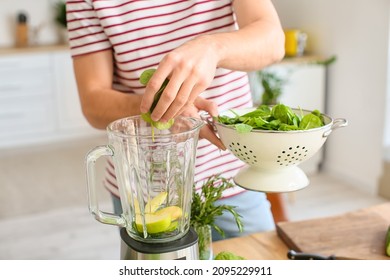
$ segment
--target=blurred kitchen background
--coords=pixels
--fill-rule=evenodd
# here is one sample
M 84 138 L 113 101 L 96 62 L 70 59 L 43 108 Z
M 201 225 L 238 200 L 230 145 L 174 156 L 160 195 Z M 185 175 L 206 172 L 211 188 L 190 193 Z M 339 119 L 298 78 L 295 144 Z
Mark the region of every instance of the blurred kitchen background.
M 62 26 L 55 21 L 58 0 L 0 0 L 0 230 L 0 259 L 118 259 L 119 241 L 117 228 L 100 224 L 88 213 L 87 204 L 84 158 L 87 152 L 95 146 L 107 143 L 105 132 L 92 129 L 82 116 L 72 69 L 72 63 Z M 348 127 L 333 132 L 319 154 L 303 166 L 312 183 L 304 190 L 283 195 L 289 220 L 297 220 L 332 215 L 390 200 L 390 136 L 389 37 L 390 1 L 337 0 L 274 0 L 284 28 L 299 30 L 307 35 L 305 52 L 300 56 L 286 59 L 268 69 L 287 80 L 279 101 L 291 106 L 299 106 L 305 109 L 318 109 L 334 118 L 346 118 L 349 122 Z M 262 91 L 258 73 L 250 73 L 255 100 L 259 102 Z M 102 188 L 100 199 L 103 208 L 112 212 L 110 198 Z M 337 59 L 328 65 L 320 63 L 332 58 Z M 97 167 L 103 171 L 103 163 Z

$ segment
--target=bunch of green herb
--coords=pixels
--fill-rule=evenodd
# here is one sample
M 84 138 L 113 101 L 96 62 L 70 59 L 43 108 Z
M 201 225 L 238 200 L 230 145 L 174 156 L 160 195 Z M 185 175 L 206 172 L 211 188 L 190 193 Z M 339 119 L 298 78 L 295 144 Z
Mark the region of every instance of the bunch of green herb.
M 253 129 L 264 130 L 275 130 L 282 131 L 301 130 L 305 130 L 320 127 L 324 125 L 324 120 L 321 111 L 315 110 L 308 114 L 304 115 L 301 109 L 301 114 L 296 114 L 291 108 L 283 104 L 278 104 L 274 106 L 261 105 L 254 110 L 243 115 L 239 115 L 232 110 L 231 111 L 235 116 L 231 117 L 223 115 L 216 116 L 216 120 L 220 123 L 232 126 L 240 133 L 246 133 L 252 131 Z
M 225 237 L 225 232 L 218 226 L 215 223 L 216 218 L 222 215 L 226 211 L 230 212 L 233 216 L 239 231 L 243 232 L 243 226 L 240 215 L 235 210 L 236 206 L 224 205 L 216 205 L 215 202 L 221 198 L 223 191 L 233 187 L 234 185 L 231 181 L 218 175 L 214 175 L 207 179 L 207 181 L 202 185 L 200 193 L 193 188 L 193 195 L 191 207 L 191 214 L 190 225 L 195 229 L 206 226 L 213 228 L 223 237 Z M 198 246 L 201 253 L 205 249 L 205 241 L 202 236 L 199 236 Z
M 153 121 L 151 118 L 151 114 L 156 106 L 161 96 L 161 95 L 169 81 L 168 79 L 165 79 L 159 90 L 155 94 L 153 102 L 150 109 L 147 113 L 144 113 L 141 115 L 143 119 L 147 122 L 151 124 L 152 130 L 152 136 L 154 136 L 154 128 L 156 128 L 160 130 L 168 129 L 173 125 L 174 121 L 174 119 L 172 119 L 165 123 L 163 122 L 157 121 Z M 157 69 L 148 69 L 144 71 L 141 74 L 139 79 L 140 83 L 146 86 L 156 70 Z

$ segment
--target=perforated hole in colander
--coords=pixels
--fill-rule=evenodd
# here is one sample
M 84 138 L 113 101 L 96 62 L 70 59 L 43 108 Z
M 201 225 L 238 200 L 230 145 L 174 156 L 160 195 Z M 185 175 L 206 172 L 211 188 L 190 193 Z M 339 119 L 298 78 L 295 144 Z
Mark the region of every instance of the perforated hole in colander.
M 278 154 L 277 161 L 277 163 L 281 166 L 287 166 L 294 165 L 304 160 L 308 153 L 308 149 L 304 146 L 302 146 L 302 147 L 298 145 L 299 146 L 291 147 L 291 146 L 284 150 L 283 149 L 279 156 Z
M 237 143 L 232 142 L 232 143 L 229 144 L 229 150 L 237 157 L 241 160 L 249 164 L 256 164 L 258 161 L 256 155 L 254 155 L 252 150 L 250 149 L 245 145 L 243 145 L 237 142 Z

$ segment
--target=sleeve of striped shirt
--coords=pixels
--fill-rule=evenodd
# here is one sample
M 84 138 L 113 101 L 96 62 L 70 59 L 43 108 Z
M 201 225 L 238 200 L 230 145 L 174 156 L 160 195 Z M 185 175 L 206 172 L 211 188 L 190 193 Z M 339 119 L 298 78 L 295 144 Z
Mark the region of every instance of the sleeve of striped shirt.
M 111 49 L 111 45 L 106 35 L 93 7 L 92 0 L 67 0 L 67 25 L 69 37 L 69 42 L 72 56 L 76 56 L 100 51 L 104 50 Z

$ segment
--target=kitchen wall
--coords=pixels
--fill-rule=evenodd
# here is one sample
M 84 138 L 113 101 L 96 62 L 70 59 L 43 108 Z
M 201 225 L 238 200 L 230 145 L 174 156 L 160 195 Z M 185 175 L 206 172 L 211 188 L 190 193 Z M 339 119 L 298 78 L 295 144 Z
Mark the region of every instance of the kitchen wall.
M 15 26 L 18 12 L 26 12 L 28 15 L 29 24 L 31 33 L 30 35 L 32 44 L 36 43 L 43 44 L 51 44 L 55 43 L 60 39 L 57 31 L 57 27 L 54 21 L 54 8 L 58 0 L 0 0 L 0 47 L 9 47 L 14 45 L 15 39 Z M 34 30 L 38 32 L 34 35 Z
M 337 61 L 329 69 L 327 113 L 333 117 L 341 117 L 349 119 L 349 127 L 332 133 L 326 143 L 326 157 L 324 169 L 332 172 L 336 175 L 353 183 L 356 187 L 363 188 L 372 193 L 377 193 L 378 178 L 382 171 L 383 147 L 384 140 L 390 142 L 389 136 L 384 136 L 386 103 L 390 100 L 387 87 L 388 76 L 387 71 L 388 66 L 389 30 L 389 0 L 371 0 L 296 0 L 292 1 L 280 0 L 273 0 L 281 18 L 282 23 L 285 28 L 300 28 L 308 33 L 308 51 L 325 55 L 337 55 Z
M 384 134 L 385 132 L 384 140 L 384 144 L 386 156 L 385 158 L 387 162 L 390 162 L 390 71 L 388 68 L 387 75 L 387 83 L 388 87 L 387 92 L 386 111 L 385 118 L 385 127 Z M 390 55 L 388 55 L 388 64 L 390 68 Z M 389 48 L 389 53 L 390 51 L 390 46 Z

